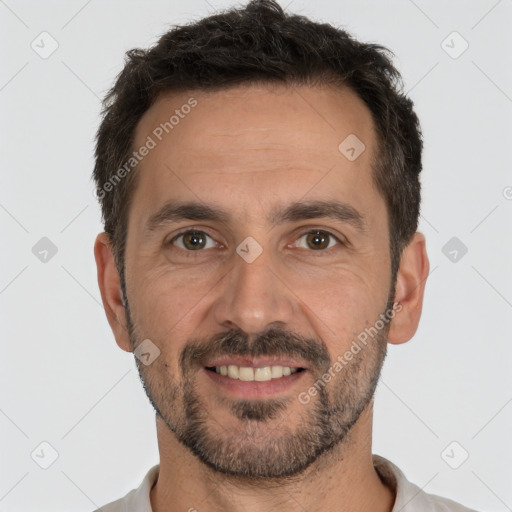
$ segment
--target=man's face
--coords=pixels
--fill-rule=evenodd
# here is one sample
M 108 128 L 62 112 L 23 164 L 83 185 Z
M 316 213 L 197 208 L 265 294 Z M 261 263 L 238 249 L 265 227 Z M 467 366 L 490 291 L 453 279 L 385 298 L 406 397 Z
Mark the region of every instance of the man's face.
M 163 95 L 143 117 L 137 128 L 135 148 L 145 145 L 148 135 L 157 143 L 138 166 L 138 180 L 129 214 L 125 264 L 131 340 L 134 348 L 147 338 L 162 352 L 149 366 L 136 361 L 148 396 L 169 429 L 207 465 L 225 473 L 257 477 L 275 477 L 296 474 L 345 438 L 371 400 L 386 351 L 386 336 L 389 325 L 385 325 L 351 360 L 333 368 L 366 328 L 373 327 L 390 306 L 392 294 L 386 205 L 372 183 L 371 167 L 377 140 L 369 110 L 352 91 L 323 88 L 245 87 L 212 93 L 197 92 Z M 340 151 L 338 145 L 352 134 L 365 144 L 365 149 L 354 161 L 351 149 Z M 168 133 L 158 129 L 178 109 L 183 115 Z M 336 202 L 338 217 L 330 216 L 325 204 Z M 216 219 L 206 207 L 223 211 L 223 216 Z M 193 97 L 198 103 L 192 109 L 181 109 Z M 197 208 L 175 209 L 185 203 Z M 331 379 L 321 378 L 331 368 Z M 307 392 L 317 382 L 317 393 Z

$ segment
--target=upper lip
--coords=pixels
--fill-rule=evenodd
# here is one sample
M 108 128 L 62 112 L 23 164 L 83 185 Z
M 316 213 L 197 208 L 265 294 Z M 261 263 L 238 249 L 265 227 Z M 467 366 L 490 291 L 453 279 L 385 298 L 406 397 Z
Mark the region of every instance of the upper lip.
M 259 358 L 252 358 L 237 356 L 220 356 L 206 361 L 205 367 L 210 367 L 234 365 L 244 367 L 252 367 L 254 368 L 272 366 L 281 366 L 295 368 L 307 368 L 302 362 L 296 360 L 288 359 L 281 357 L 272 357 L 268 356 Z

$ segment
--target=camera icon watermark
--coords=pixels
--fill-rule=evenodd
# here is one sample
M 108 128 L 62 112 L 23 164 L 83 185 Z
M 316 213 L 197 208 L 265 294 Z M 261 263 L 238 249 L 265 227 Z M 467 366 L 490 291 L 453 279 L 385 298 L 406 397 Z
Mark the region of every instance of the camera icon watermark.
M 45 31 L 42 31 L 31 43 L 31 48 L 43 59 L 47 59 L 58 49 L 59 45 L 56 39 L 52 35 Z
M 145 366 L 149 366 L 156 359 L 160 356 L 161 352 L 159 348 L 149 339 L 145 339 L 134 349 L 134 354 Z
M 457 59 L 469 48 L 469 44 L 465 38 L 457 31 L 452 31 L 441 43 L 441 47 L 453 60 Z
M 338 149 L 350 162 L 354 161 L 365 151 L 366 147 L 364 143 L 354 134 L 350 134 L 339 144 Z
M 50 239 L 46 237 L 42 237 L 32 248 L 32 253 L 43 263 L 49 262 L 58 251 L 57 247 Z
M 59 456 L 59 454 L 55 448 L 49 443 L 46 441 L 42 441 L 31 453 L 31 457 L 36 464 L 43 469 L 47 469 L 56 461 Z
M 441 457 L 448 466 L 453 469 L 457 469 L 469 458 L 469 454 L 465 448 L 461 444 L 456 441 L 452 441 L 441 453 Z
M 262 254 L 263 250 L 262 246 L 252 237 L 250 236 L 246 238 L 237 246 L 236 251 L 247 263 L 252 263 Z
M 443 254 L 453 263 L 458 263 L 465 255 L 468 251 L 467 247 L 460 239 L 456 237 L 452 237 L 442 248 Z

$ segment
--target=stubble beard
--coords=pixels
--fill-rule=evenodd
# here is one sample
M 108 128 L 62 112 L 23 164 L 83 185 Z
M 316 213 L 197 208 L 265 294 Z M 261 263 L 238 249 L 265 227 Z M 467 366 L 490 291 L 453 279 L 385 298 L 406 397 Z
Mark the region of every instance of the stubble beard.
M 211 469 L 227 475 L 257 479 L 285 478 L 297 475 L 304 471 L 324 453 L 349 440 L 349 432 L 373 397 L 386 353 L 386 333 L 380 331 L 373 341 L 336 374 L 336 379 L 324 385 L 316 386 L 317 393 L 308 404 L 301 404 L 294 393 L 292 397 L 273 399 L 236 400 L 224 399 L 223 404 L 232 417 L 229 425 L 222 424 L 214 418 L 217 403 L 206 404 L 197 389 L 195 380 L 198 374 L 184 372 L 181 383 L 170 377 L 164 362 L 146 367 L 136 358 L 137 368 L 146 393 L 155 410 L 178 440 Z M 307 383 L 308 387 L 321 380 L 321 372 Z M 133 347 L 143 339 L 131 335 Z M 292 410 L 297 421 L 289 422 Z

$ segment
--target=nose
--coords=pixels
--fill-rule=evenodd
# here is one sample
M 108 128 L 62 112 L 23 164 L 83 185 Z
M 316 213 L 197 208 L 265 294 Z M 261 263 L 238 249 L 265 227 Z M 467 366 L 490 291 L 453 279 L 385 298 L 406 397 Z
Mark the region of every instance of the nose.
M 239 328 L 250 335 L 255 335 L 272 327 L 290 325 L 296 311 L 295 303 L 296 299 L 286 282 L 283 271 L 273 260 L 270 250 L 263 249 L 260 255 L 253 261 L 249 258 L 244 258 L 237 253 L 233 254 L 233 266 L 226 276 L 219 290 L 219 294 L 212 308 L 213 314 L 218 325 L 231 329 Z

